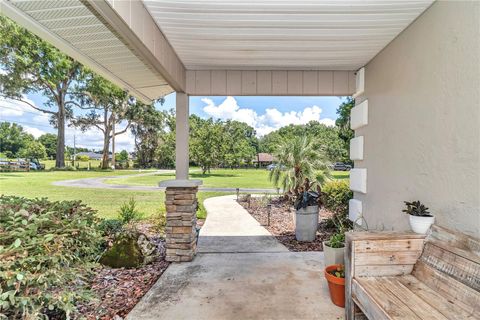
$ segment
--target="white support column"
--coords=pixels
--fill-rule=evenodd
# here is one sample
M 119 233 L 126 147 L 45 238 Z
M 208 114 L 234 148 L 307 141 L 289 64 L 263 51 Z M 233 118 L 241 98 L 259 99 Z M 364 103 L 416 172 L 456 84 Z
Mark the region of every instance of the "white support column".
M 189 98 L 187 94 L 178 92 L 176 94 L 176 180 L 188 180 L 189 160 Z

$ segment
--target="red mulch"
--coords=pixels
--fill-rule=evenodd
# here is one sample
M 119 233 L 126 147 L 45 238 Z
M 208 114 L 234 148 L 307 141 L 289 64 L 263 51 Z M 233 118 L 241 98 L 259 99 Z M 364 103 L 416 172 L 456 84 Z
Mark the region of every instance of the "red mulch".
M 250 200 L 250 206 L 244 199 L 240 199 L 239 203 L 261 224 L 284 245 L 291 251 L 323 251 L 322 241 L 329 239 L 331 235 L 335 232 L 335 228 L 327 225 L 326 220 L 332 216 L 332 213 L 322 208 L 319 217 L 319 225 L 315 241 L 311 242 L 300 242 L 295 239 L 295 210 L 291 203 L 280 198 L 272 198 L 269 203 L 271 204 L 270 225 L 268 225 L 268 212 L 266 199 L 262 198 L 252 198 Z
M 80 314 L 90 320 L 98 319 L 105 320 L 116 319 L 121 319 L 126 316 L 155 283 L 169 265 L 170 263 L 164 260 L 165 254 L 165 244 L 164 239 L 160 238 L 156 232 L 151 230 L 152 226 L 145 223 L 137 226 L 138 230 L 146 234 L 152 242 L 156 244 L 160 257 L 153 263 L 134 269 L 130 269 L 120 268 L 116 269 L 104 266 L 100 266 L 94 270 L 95 277 L 92 279 L 91 286 L 93 292 L 97 295 L 97 299 L 92 301 L 87 305 L 83 305 L 79 306 Z

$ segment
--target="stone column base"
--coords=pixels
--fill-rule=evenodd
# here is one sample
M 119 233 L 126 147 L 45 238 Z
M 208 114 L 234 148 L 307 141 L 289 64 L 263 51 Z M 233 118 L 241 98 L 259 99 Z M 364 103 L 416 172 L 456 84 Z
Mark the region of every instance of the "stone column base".
M 180 262 L 193 260 L 196 253 L 196 243 L 197 239 L 196 222 L 197 201 L 196 194 L 198 190 L 198 186 L 186 187 L 167 187 L 166 190 L 166 230 L 166 261 Z

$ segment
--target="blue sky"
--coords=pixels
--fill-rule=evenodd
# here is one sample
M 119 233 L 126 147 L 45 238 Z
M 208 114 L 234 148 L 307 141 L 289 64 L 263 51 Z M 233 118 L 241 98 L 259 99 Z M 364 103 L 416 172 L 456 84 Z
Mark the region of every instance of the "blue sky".
M 336 118 L 336 108 L 346 99 L 342 97 L 218 97 L 196 97 L 190 97 L 190 113 L 205 118 L 212 117 L 223 120 L 232 119 L 244 122 L 255 128 L 257 135 L 261 136 L 288 124 L 301 124 L 316 120 L 328 125 L 333 125 Z M 0 99 L 0 121 L 9 121 L 18 123 L 23 126 L 25 130 L 37 137 L 46 132 L 56 133 L 55 129 L 50 126 L 48 115 L 39 112 L 26 105 L 19 102 Z M 73 145 L 73 137 L 76 136 L 77 146 L 100 150 L 102 145 L 102 137 L 100 132 L 92 129 L 84 133 L 77 129 L 70 128 L 66 129 L 66 145 Z M 134 147 L 133 136 L 129 133 L 117 137 L 117 150 L 126 149 L 132 152 Z M 166 97 L 165 105 L 156 107 L 161 110 L 167 110 L 175 107 L 175 94 L 171 94 Z M 42 96 L 29 94 L 28 98 L 36 105 L 42 107 L 44 101 Z M 122 130 L 121 124 L 117 130 Z

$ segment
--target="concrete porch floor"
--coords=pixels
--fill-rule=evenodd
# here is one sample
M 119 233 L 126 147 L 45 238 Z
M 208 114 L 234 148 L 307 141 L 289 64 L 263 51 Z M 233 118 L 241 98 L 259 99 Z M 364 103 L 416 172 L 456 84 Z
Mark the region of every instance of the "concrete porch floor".
M 207 199 L 204 204 L 208 214 L 206 222 L 200 233 L 198 253 L 194 261 L 187 263 L 173 263 L 165 272 L 129 315 L 126 319 L 135 320 L 174 319 L 343 319 L 344 309 L 337 307 L 331 303 L 326 282 L 323 276 L 323 252 L 290 252 L 271 235 L 236 202 L 234 195 Z

